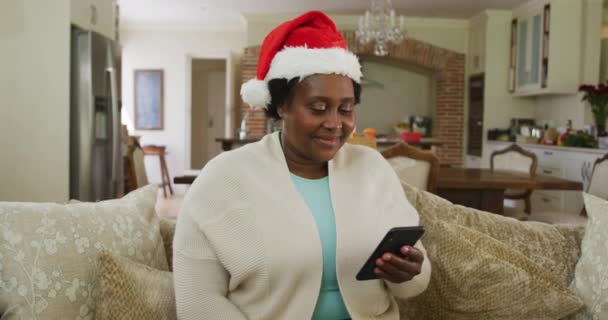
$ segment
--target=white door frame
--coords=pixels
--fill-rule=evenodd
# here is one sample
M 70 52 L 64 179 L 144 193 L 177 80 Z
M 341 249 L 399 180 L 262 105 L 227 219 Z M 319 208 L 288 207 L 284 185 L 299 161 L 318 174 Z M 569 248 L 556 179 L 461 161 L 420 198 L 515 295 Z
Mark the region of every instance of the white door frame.
M 199 55 L 191 54 L 186 56 L 186 85 L 184 89 L 186 90 L 186 106 L 185 119 L 186 119 L 184 128 L 185 132 L 184 161 L 184 174 L 196 174 L 201 170 L 192 169 L 191 158 L 191 142 L 192 108 L 192 63 L 193 59 L 215 59 L 224 60 L 226 64 L 226 77 L 225 108 L 225 131 L 224 133 L 226 137 L 231 137 L 234 130 L 232 126 L 233 109 L 232 108 L 234 98 L 233 97 L 233 70 L 231 54 L 229 51 L 224 53 L 220 53 Z

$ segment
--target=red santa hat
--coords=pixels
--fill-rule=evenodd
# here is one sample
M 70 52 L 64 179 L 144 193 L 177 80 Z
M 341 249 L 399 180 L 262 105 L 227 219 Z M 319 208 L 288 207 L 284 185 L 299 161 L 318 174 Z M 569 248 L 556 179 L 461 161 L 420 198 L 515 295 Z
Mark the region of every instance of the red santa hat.
M 297 77 L 301 79 L 314 74 L 338 74 L 346 76 L 359 83 L 361 78 L 361 67 L 357 57 L 347 49 L 346 42 L 331 19 L 323 13 L 318 11 L 310 11 L 292 20 L 283 23 L 269 33 L 263 41 L 258 62 L 256 78 L 250 80 L 244 83 L 241 88 L 241 94 L 243 101 L 254 107 L 266 108 L 271 101 L 268 85 L 269 80 L 283 78 L 289 80 Z

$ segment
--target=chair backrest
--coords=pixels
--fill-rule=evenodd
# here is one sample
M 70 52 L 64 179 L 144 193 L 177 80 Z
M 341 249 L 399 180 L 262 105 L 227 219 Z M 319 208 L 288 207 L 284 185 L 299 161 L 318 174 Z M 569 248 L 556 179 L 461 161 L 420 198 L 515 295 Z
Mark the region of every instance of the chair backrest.
M 364 145 L 372 148 L 375 149 L 377 148 L 377 142 L 375 138 L 370 138 L 363 136 L 352 136 L 348 138 L 346 142 L 351 144 Z
M 526 150 L 515 144 L 512 145 L 504 149 L 492 152 L 490 159 L 490 166 L 491 170 L 499 169 L 517 171 L 527 173 L 532 177 L 536 176 L 537 159 L 535 154 Z
M 148 184 L 148 181 L 145 167 L 144 158 L 144 152 L 140 147 L 136 147 L 133 151 L 133 161 L 135 173 L 135 177 L 137 182 L 137 187 L 139 188 Z
M 148 181 L 145 167 L 144 158 L 145 154 L 136 137 L 129 137 L 127 141 L 127 161 L 128 159 L 127 168 L 128 171 L 127 178 L 126 192 L 139 188 L 148 184 Z
M 586 193 L 592 194 L 603 199 L 608 199 L 608 154 L 607 154 L 601 158 L 596 160 L 594 164 L 588 188 Z
M 391 165 L 399 177 L 401 181 L 405 182 L 420 189 L 432 192 L 436 191 L 437 176 L 439 171 L 439 160 L 431 151 L 425 151 L 407 144 L 408 143 L 402 142 L 382 151 L 381 153 Z

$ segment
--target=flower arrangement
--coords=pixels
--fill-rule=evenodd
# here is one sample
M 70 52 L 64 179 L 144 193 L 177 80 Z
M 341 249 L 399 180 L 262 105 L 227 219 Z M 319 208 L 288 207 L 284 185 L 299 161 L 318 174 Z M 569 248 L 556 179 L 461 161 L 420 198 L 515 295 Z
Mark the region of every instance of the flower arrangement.
M 587 101 L 591 106 L 592 112 L 594 116 L 596 124 L 597 132 L 597 137 L 602 137 L 607 135 L 606 128 L 606 120 L 608 116 L 608 85 L 601 83 L 597 85 L 582 84 L 579 88 L 579 92 L 584 92 L 583 96 L 582 101 Z

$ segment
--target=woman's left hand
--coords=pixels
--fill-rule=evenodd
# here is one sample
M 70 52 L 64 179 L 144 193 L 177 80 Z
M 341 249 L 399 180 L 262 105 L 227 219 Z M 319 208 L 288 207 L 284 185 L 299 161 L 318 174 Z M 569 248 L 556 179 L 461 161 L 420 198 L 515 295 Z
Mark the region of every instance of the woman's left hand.
M 378 277 L 394 283 L 400 283 L 408 281 L 420 274 L 423 261 L 424 261 L 424 256 L 422 252 L 416 248 L 411 246 L 403 246 L 401 249 L 402 257 L 391 253 L 384 253 L 380 258 L 376 260 L 376 267 L 374 268 L 374 272 Z

